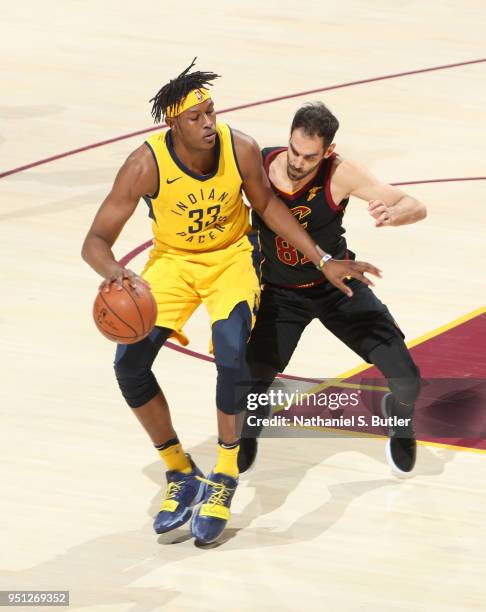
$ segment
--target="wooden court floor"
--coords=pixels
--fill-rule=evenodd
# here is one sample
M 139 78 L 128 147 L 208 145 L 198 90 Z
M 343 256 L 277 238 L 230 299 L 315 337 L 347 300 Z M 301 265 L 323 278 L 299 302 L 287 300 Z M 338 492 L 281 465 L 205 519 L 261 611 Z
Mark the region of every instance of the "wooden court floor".
M 391 3 L 384 0 L 265 2 L 162 3 L 28 1 L 2 5 L 1 32 L 2 81 L 0 107 L 0 252 L 2 257 L 0 499 L 0 590 L 70 590 L 70 609 L 91 612 L 331 610 L 336 611 L 454 611 L 484 610 L 486 560 L 485 495 L 486 457 L 480 446 L 421 443 L 415 477 L 402 481 L 392 475 L 385 461 L 383 437 L 262 438 L 258 465 L 242 479 L 232 507 L 233 517 L 219 546 L 197 549 L 186 528 L 157 538 L 151 526 L 164 480 L 163 468 L 149 442 L 120 397 L 112 372 L 113 345 L 95 331 L 90 311 L 99 279 L 79 258 L 82 239 L 119 166 L 152 126 L 148 101 L 165 81 L 177 74 L 197 55 L 199 68 L 223 75 L 213 89 L 221 120 L 255 137 L 261 146 L 285 145 L 292 114 L 304 101 L 322 99 L 340 119 L 336 150 L 421 199 L 428 207 L 428 219 L 417 225 L 376 230 L 361 201 L 352 200 L 345 218 L 350 249 L 377 265 L 385 272 L 375 288 L 429 368 L 445 361 L 456 376 L 485 378 L 484 332 L 485 192 L 486 6 L 480 0 Z M 214 364 L 207 360 L 209 329 L 206 313 L 200 308 L 187 326 L 191 354 L 164 347 L 155 370 L 170 402 L 179 437 L 205 471 L 215 460 Z M 363 368 L 358 357 L 314 323 L 305 334 L 287 370 L 291 376 L 308 378 L 351 377 Z M 147 252 L 141 246 L 151 237 L 143 201 L 114 248 L 120 258 L 131 254 L 130 266 L 139 272 Z M 451 326 L 451 322 L 468 319 L 478 328 Z M 438 329 L 437 342 L 425 342 Z M 448 328 L 458 330 L 444 342 Z

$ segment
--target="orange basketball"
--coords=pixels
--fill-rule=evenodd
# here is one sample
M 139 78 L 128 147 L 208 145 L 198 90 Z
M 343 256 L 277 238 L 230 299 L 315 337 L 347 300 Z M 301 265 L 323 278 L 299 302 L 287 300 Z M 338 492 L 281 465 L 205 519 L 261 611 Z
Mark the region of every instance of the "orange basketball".
M 138 283 L 137 293 L 130 287 L 128 279 L 124 279 L 122 290 L 117 289 L 115 285 L 111 283 L 109 292 L 100 289 L 93 305 L 93 315 L 96 325 L 101 333 L 107 338 L 115 342 L 123 344 L 133 344 L 145 338 L 152 330 L 155 324 L 157 315 L 157 308 L 155 300 L 149 288 Z

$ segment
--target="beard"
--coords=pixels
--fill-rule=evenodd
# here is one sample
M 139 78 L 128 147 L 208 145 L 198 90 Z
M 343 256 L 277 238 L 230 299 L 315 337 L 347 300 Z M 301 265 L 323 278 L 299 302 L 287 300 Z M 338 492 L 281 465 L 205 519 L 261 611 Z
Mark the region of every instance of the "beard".
M 289 162 L 287 162 L 287 174 L 291 181 L 299 181 L 308 176 L 312 173 L 317 169 L 321 162 L 320 160 L 319 162 L 309 169 L 304 171 L 293 168 Z

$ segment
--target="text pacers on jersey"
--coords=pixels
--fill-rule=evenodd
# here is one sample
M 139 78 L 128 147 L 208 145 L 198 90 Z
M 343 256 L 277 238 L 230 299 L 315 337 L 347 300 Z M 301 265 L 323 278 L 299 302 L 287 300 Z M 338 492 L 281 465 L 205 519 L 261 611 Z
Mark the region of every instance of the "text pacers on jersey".
M 179 210 L 170 209 L 173 213 L 183 217 L 187 217 L 189 223 L 185 231 L 177 232 L 178 236 L 184 237 L 186 242 L 192 242 L 196 239 L 198 243 L 204 243 L 214 240 L 217 236 L 217 232 L 224 232 L 225 228 L 224 223 L 228 218 L 224 215 L 220 215 L 221 209 L 221 202 L 224 206 L 230 200 L 228 192 L 223 192 L 218 196 L 214 189 L 205 191 L 201 188 L 197 197 L 194 193 L 187 194 L 187 200 L 189 204 L 180 201 L 175 205 Z M 189 208 L 197 204 L 199 204 L 199 208 Z M 213 203 L 205 207 L 206 203 Z

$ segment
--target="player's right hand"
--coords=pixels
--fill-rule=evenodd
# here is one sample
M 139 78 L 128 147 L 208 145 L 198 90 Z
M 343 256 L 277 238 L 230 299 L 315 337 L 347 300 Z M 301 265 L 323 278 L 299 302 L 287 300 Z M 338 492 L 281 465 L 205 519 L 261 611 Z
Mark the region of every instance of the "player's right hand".
M 322 266 L 322 272 L 328 281 L 343 292 L 350 298 L 353 296 L 353 292 L 349 286 L 345 284 L 344 280 L 351 277 L 356 279 L 371 287 L 374 286 L 373 282 L 364 275 L 365 272 L 370 273 L 380 278 L 382 275 L 381 270 L 371 264 L 365 262 L 350 260 L 340 260 L 330 259 Z
M 112 283 L 117 290 L 122 290 L 122 284 L 124 279 L 128 279 L 130 287 L 136 291 L 142 285 L 150 288 L 150 284 L 140 276 L 131 270 L 118 265 L 105 277 L 99 287 L 99 291 L 109 292 Z

